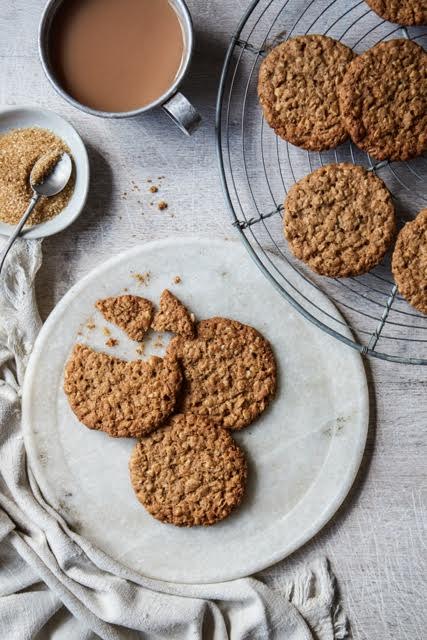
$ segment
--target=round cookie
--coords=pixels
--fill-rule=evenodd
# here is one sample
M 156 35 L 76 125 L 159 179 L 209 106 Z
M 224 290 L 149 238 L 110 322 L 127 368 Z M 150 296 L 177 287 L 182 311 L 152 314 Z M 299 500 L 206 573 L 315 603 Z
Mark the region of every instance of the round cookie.
M 132 485 L 139 500 L 153 517 L 161 521 L 179 526 L 211 525 L 227 517 L 236 506 L 240 504 L 244 493 L 247 472 L 244 454 L 227 431 L 214 425 L 203 417 L 183 414 L 171 418 L 168 423 L 149 436 L 142 438 L 134 448 L 129 465 Z
M 354 276 L 365 273 L 379 263 L 392 243 L 396 230 L 395 214 L 390 194 L 381 179 L 359 166 L 345 163 L 328 165 L 317 170 L 297 182 L 290 190 L 284 203 L 284 231 L 290 247 L 295 256 L 303 261 L 312 269 L 321 275 L 333 277 L 343 277 Z
M 232 429 L 242 429 L 256 419 L 270 403 L 276 388 L 276 365 L 274 356 L 268 341 L 257 331 L 251 327 L 226 318 L 213 318 L 198 322 L 196 339 L 191 340 L 178 335 L 169 344 L 167 353 L 180 362 L 184 378 L 183 392 L 180 405 L 183 412 L 209 417 L 216 425 Z
M 414 220 L 406 224 L 400 232 L 394 250 L 392 260 L 392 272 L 399 291 L 404 298 L 414 307 L 427 315 L 427 209 L 423 209 Z
M 388 21 L 403 25 L 418 25 L 427 24 L 427 0 L 366 0 L 369 6 L 381 17 Z
M 403 39 L 396 39 L 378 44 L 353 60 L 349 65 L 338 91 L 342 118 L 348 132 L 355 144 L 378 160 L 406 160 L 422 154 L 427 148 L 427 52 L 414 42 Z
M 321 150 L 333 148 L 347 139 L 348 135 L 341 120 L 337 89 L 343 77 L 348 64 L 354 56 L 353 51 L 339 42 L 324 35 L 306 35 L 296 37 L 283 42 L 270 51 L 260 67 L 258 86 L 259 101 L 263 109 L 265 119 L 279 136 L 297 146 L 310 150 Z
M 182 377 L 178 363 L 169 357 L 162 359 L 154 356 L 147 361 L 124 361 L 106 354 L 97 352 L 82 344 L 76 344 L 67 363 L 64 378 L 64 389 L 72 410 L 80 421 L 90 429 L 101 430 L 114 437 L 138 437 L 157 428 L 174 410 L 178 392 L 182 381 Z

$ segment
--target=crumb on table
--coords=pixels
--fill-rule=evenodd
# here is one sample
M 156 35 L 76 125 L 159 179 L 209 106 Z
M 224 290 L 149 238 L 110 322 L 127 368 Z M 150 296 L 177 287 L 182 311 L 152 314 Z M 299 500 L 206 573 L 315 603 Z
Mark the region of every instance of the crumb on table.
M 95 329 L 96 325 L 91 319 L 87 321 L 86 326 L 87 329 L 91 330 Z
M 158 191 L 158 187 L 154 185 L 152 185 L 149 190 L 152 193 L 157 193 Z
M 117 339 L 113 338 L 109 338 L 105 343 L 106 346 L 109 347 L 114 347 L 118 345 L 119 343 L 119 341 Z
M 142 274 L 140 273 L 132 273 L 132 277 L 140 284 L 147 286 L 149 282 L 151 277 L 151 273 L 150 272 L 146 272 Z
M 164 210 L 168 208 L 168 203 L 163 200 L 161 200 L 157 205 L 159 210 Z
M 136 353 L 139 355 L 143 355 L 145 351 L 145 347 L 144 343 L 141 343 L 136 349 Z
M 176 277 L 175 275 L 173 282 L 176 284 L 180 284 L 182 281 L 181 277 L 177 275 Z
M 111 332 L 109 328 L 107 327 L 103 327 L 102 331 L 103 331 L 104 336 L 108 336 L 107 337 L 111 335 Z

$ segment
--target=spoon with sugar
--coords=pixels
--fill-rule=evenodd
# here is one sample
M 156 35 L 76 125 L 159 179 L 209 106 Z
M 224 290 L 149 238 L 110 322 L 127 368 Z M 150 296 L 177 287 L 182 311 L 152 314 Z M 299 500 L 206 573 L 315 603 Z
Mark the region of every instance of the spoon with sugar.
M 30 176 L 30 184 L 33 194 L 28 207 L 16 227 L 9 239 L 6 245 L 0 254 L 0 272 L 4 264 L 5 259 L 9 251 L 31 214 L 34 208 L 41 197 L 51 197 L 56 195 L 64 189 L 70 179 L 72 171 L 72 164 L 71 157 L 65 152 L 51 151 L 40 157 L 33 166 Z

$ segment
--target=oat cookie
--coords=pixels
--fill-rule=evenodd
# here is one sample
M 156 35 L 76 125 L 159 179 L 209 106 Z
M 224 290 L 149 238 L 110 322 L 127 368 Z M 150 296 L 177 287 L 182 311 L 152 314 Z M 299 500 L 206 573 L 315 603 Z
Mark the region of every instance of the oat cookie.
M 427 315 L 427 209 L 423 209 L 418 215 L 416 219 L 406 224 L 400 232 L 395 247 L 392 260 L 392 270 L 399 292 L 411 305 Z
M 139 360 L 127 362 L 105 354 L 96 352 L 84 345 L 76 344 L 66 366 L 64 380 L 64 389 L 73 412 L 82 423 L 89 428 L 104 431 L 113 437 L 137 437 L 150 432 L 162 424 L 174 409 L 177 395 L 182 381 L 182 377 L 178 363 L 170 357 L 163 359 L 154 356 L 146 362 Z
M 168 290 L 164 290 L 161 296 L 159 310 L 155 316 L 152 325 L 153 330 L 161 332 L 167 331 L 190 338 L 195 336 L 195 328 L 190 314 L 184 305 Z
M 366 272 L 382 260 L 395 235 L 396 226 L 394 209 L 390 194 L 380 179 L 360 166 L 342 163 L 328 165 L 317 170 L 302 179 L 291 188 L 285 201 L 284 224 L 285 235 L 295 256 L 303 261 L 319 274 L 334 277 L 345 277 L 358 275 Z
M 132 485 L 139 500 L 152 516 L 161 521 L 179 526 L 211 525 L 227 517 L 241 501 L 244 493 L 247 472 L 244 454 L 227 431 L 214 425 L 205 418 L 187 414 L 173 416 L 166 424 L 149 436 L 143 437 L 136 446 L 130 460 L 130 472 Z
M 366 0 L 369 6 L 381 17 L 388 21 L 403 25 L 418 25 L 427 24 L 427 0 Z
M 248 425 L 258 417 L 270 403 L 276 388 L 276 366 L 275 359 L 268 341 L 257 331 L 251 327 L 225 318 L 212 318 L 198 323 L 196 339 L 191 340 L 178 336 L 170 342 L 167 353 L 172 357 L 177 358 L 181 364 L 184 376 L 184 384 L 180 406 L 183 412 L 209 417 L 217 425 L 232 429 L 240 429 Z
M 322 150 L 332 148 L 346 140 L 347 132 L 341 120 L 337 88 L 343 77 L 348 64 L 354 56 L 353 51 L 339 42 L 324 35 L 304 35 L 290 39 L 275 47 L 261 64 L 258 83 L 258 95 L 267 122 L 279 136 L 297 146 L 310 150 Z
M 396 39 L 378 44 L 353 60 L 349 65 L 338 91 L 343 122 L 355 144 L 378 160 L 405 160 L 422 154 L 427 148 L 427 52 L 414 42 L 403 39 Z
M 154 310 L 153 304 L 145 298 L 133 295 L 124 295 L 116 297 L 111 297 L 96 301 L 96 308 L 101 312 L 106 320 L 117 325 L 120 328 L 128 335 L 130 339 L 137 341 L 142 341 L 151 324 Z

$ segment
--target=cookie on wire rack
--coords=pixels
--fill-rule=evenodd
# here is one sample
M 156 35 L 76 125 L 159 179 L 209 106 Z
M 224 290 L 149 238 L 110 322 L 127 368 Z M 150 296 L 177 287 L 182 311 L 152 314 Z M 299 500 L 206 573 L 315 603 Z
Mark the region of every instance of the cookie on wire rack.
M 420 25 L 427 24 L 427 0 L 366 0 L 367 4 L 381 17 L 388 21 L 402 25 Z
M 333 148 L 347 139 L 347 132 L 341 120 L 337 89 L 343 77 L 348 64 L 354 57 L 353 51 L 340 42 L 323 35 L 305 35 L 292 38 L 273 48 L 261 64 L 258 82 L 258 93 L 265 119 L 278 135 L 293 144 L 308 150 L 323 150 Z
M 311 269 L 323 276 L 336 277 L 356 276 L 367 272 L 380 262 L 389 248 L 395 236 L 396 230 L 395 213 L 390 194 L 381 179 L 359 166 L 346 163 L 338 163 L 322 167 L 308 175 L 292 186 L 284 202 L 284 231 L 290 247 L 295 256 L 306 263 Z
M 188 414 L 184 415 L 180 414 L 173 417 L 162 427 L 149 436 L 142 438 L 134 448 L 129 465 L 132 485 L 138 499 L 154 518 L 178 526 L 212 525 L 228 516 L 241 502 L 245 489 L 247 470 L 245 456 L 228 431 L 214 425 L 205 418 Z
M 407 223 L 399 233 L 392 259 L 392 272 L 399 291 L 404 298 L 415 308 L 427 315 L 427 209 L 423 209 L 413 221 Z
M 427 53 L 423 48 L 414 42 L 403 39 L 395 39 L 378 44 L 356 58 L 349 64 L 343 80 L 339 88 L 339 97 L 342 119 L 349 134 L 355 144 L 378 160 L 406 160 L 421 155 L 427 150 Z

